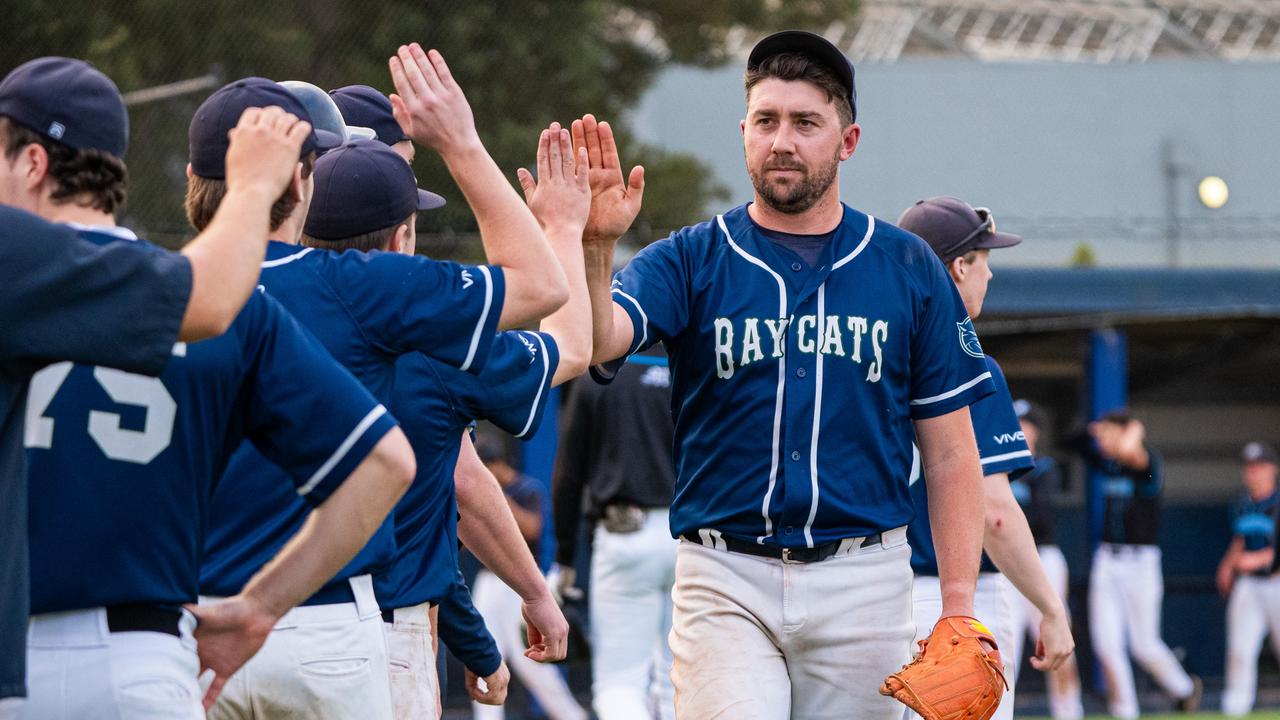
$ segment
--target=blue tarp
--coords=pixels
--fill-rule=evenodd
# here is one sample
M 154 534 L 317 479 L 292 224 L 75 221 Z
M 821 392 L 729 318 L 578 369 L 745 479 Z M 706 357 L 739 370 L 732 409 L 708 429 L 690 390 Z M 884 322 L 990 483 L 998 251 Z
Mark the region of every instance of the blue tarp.
M 1008 317 L 1123 314 L 1131 318 L 1148 314 L 1158 317 L 1180 314 L 1267 317 L 1280 317 L 1280 271 L 1177 269 L 1023 269 L 996 269 L 983 309 L 983 317 Z

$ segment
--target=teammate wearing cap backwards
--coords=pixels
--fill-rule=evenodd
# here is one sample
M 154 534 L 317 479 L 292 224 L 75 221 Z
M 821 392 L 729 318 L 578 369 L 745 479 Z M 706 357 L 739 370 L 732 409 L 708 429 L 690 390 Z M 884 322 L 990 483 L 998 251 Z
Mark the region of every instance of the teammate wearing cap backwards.
M 927 245 L 918 238 L 839 202 L 838 164 L 853 155 L 859 140 L 852 63 L 818 35 L 790 30 L 765 38 L 750 53 L 745 81 L 747 108 L 741 130 L 754 200 L 646 247 L 623 269 L 609 292 L 614 247 L 638 211 L 644 176 L 637 167 L 624 182 L 611 129 L 590 116 L 574 123 L 575 143 L 589 149 L 594 197 L 586 234 L 588 278 L 592 293 L 596 363 L 622 358 L 662 340 L 667 346 L 672 374 L 676 481 L 670 531 L 683 540 L 678 548 L 671 641 L 677 717 L 755 719 L 897 718 L 903 706 L 876 691 L 884 678 L 908 661 L 914 631 L 909 604 L 911 574 L 905 525 L 915 516 L 908 484 L 913 436 L 919 438 L 930 485 L 943 594 L 943 615 L 971 616 L 982 533 L 981 469 L 967 407 L 994 389 L 954 284 Z
M 402 48 L 390 62 L 406 119 L 415 129 L 415 137 L 439 151 L 472 204 L 492 266 L 470 267 L 392 253 L 336 253 L 292 244 L 302 235 L 314 178 L 296 176 L 299 203 L 275 231 L 288 242 L 270 242 L 261 278 L 264 291 L 277 299 L 383 402 L 390 402 L 397 358 L 418 351 L 465 371 L 480 372 L 488 359 L 493 330 L 532 321 L 557 309 L 566 298 L 566 282 L 535 218 L 506 183 L 479 141 L 466 100 L 438 53 L 429 57 L 416 45 Z M 234 678 L 210 716 L 224 718 L 269 714 L 325 718 L 392 717 L 386 642 L 370 576 L 386 571 L 395 555 L 394 526 L 388 519 L 361 553 L 316 594 L 277 624 L 261 653 Z M 253 449 L 241 446 L 216 489 L 201 576 L 201 592 L 215 597 L 233 593 L 276 551 L 303 520 L 298 498 L 271 490 L 263 481 L 280 472 Z M 188 213 L 196 227 L 217 199 L 217 165 L 211 162 L 225 134 L 222 120 L 231 108 L 274 102 L 288 92 L 273 83 L 259 79 L 234 82 L 204 102 L 191 123 L 192 179 L 188 189 Z M 564 621 L 548 597 L 547 604 L 530 604 L 531 625 L 555 627 Z M 538 650 L 555 659 L 563 654 L 554 637 Z
M 1274 647 L 1280 648 L 1280 579 L 1269 574 L 1275 555 L 1277 517 L 1280 512 L 1280 495 L 1277 491 L 1277 455 L 1274 448 L 1262 442 L 1249 442 L 1241 451 L 1241 473 L 1245 491 L 1233 511 L 1233 537 L 1216 573 L 1219 591 L 1229 598 L 1227 613 L 1227 655 L 1222 710 L 1228 716 L 1246 716 L 1251 710 L 1256 696 L 1258 659 L 1264 638 L 1270 633 Z
M 471 469 L 454 475 L 454 482 L 440 488 L 448 497 L 428 504 L 436 507 L 433 524 L 442 540 L 429 544 L 429 557 L 417 571 L 432 587 L 428 592 L 433 612 L 433 634 L 464 664 L 466 688 L 474 701 L 485 704 L 500 705 L 505 701 L 510 674 L 494 639 L 472 600 L 470 590 L 462 573 L 457 567 L 457 509 L 459 500 L 474 506 L 467 514 L 477 513 L 489 522 L 489 528 L 509 538 L 513 519 L 506 513 L 487 513 L 501 493 L 495 479 L 471 453 L 466 453 Z M 345 122 L 373 130 L 377 139 L 410 163 L 416 155 L 416 149 L 397 121 L 390 100 L 375 88 L 362 85 L 353 85 L 330 91 L 332 99 L 342 112 Z M 451 450 L 423 452 L 428 443 L 425 437 L 416 442 L 418 455 L 440 456 L 444 468 L 455 467 L 458 456 Z M 442 698 L 447 695 L 446 662 L 436 643 L 438 694 Z M 419 471 L 425 477 L 432 477 L 432 468 L 420 464 Z M 452 582 L 446 577 L 450 563 L 453 568 Z M 420 413 L 397 411 L 416 418 Z M 450 435 L 459 435 L 463 428 L 459 426 Z M 532 580 L 533 574 L 526 571 L 522 574 Z M 514 546 L 513 542 L 505 541 L 501 545 Z M 423 411 L 421 417 L 435 417 Z M 455 489 L 463 491 L 460 498 Z
M 423 463 L 411 493 L 396 508 L 397 557 L 389 572 L 375 576 L 375 593 L 387 624 L 393 698 L 396 718 L 436 718 L 435 604 L 449 593 L 457 572 L 456 548 L 459 535 L 487 565 L 529 603 L 544 602 L 549 592 L 532 555 L 518 550 L 524 540 L 497 483 L 481 464 L 464 429 L 476 419 L 487 419 L 521 439 L 537 431 L 551 387 L 586 371 L 590 353 L 590 314 L 583 271 L 581 236 L 591 201 L 585 168 L 576 176 L 568 131 L 555 124 L 540 137 L 537 184 L 526 172 L 521 175 L 530 203 L 570 280 L 570 301 L 543 321 L 540 332 L 509 331 L 484 339 L 492 344 L 487 365 L 481 373 L 469 374 L 419 354 L 404 355 L 398 362 L 392 408 L 410 420 L 408 435 Z M 439 206 L 440 199 L 416 188 L 411 167 L 393 150 L 378 142 L 361 142 L 335 150 L 317 162 L 315 198 L 302 239 L 308 246 L 338 250 L 414 252 L 414 210 Z M 486 693 L 467 683 L 477 700 L 499 700 L 489 693 L 505 692 L 505 672 L 500 659 L 481 676 L 496 682 Z M 467 502 L 454 503 L 455 464 L 460 494 Z M 537 666 L 531 658 L 514 657 L 511 662 Z M 488 484 L 498 489 L 495 497 L 483 493 Z M 533 625 L 531 643 L 541 642 Z
M 1158 544 L 1160 500 L 1164 480 L 1161 456 L 1145 444 L 1145 425 L 1126 410 L 1111 410 L 1089 425 L 1079 447 L 1088 466 L 1103 475 L 1104 517 L 1102 540 L 1093 557 L 1089 586 L 1090 633 L 1093 649 L 1104 670 L 1107 685 L 1109 714 L 1122 718 L 1138 718 L 1139 709 L 1129 657 L 1130 652 L 1175 702 L 1178 710 L 1188 712 L 1198 709 L 1202 688 L 1200 679 L 1187 673 L 1161 637 L 1160 624 L 1163 584 L 1160 548 Z
M 984 476 L 983 491 L 986 522 L 982 545 L 991 558 L 984 558 L 974 600 L 976 614 L 984 618 L 1003 648 L 1012 650 L 1020 627 L 1011 623 L 1014 598 L 1007 586 L 1010 580 L 1043 614 L 1033 665 L 1042 670 L 1056 669 L 1074 649 L 1065 608 L 1043 570 L 1028 523 L 1010 488 L 1010 476 L 1020 476 L 1035 465 L 1023 436 L 1001 368 L 992 357 L 983 357 L 997 391 L 973 404 L 970 413 Z M 937 197 L 917 202 L 900 217 L 897 225 L 924 238 L 940 259 L 952 278 L 971 318 L 979 317 L 992 274 L 988 265 L 991 250 L 1020 244 L 1021 237 L 996 231 L 993 215 L 986 208 L 976 210 L 956 197 Z M 926 638 L 941 609 L 941 596 L 930 523 L 929 484 L 920 480 L 919 464 L 912 462 L 911 488 L 918 514 L 908 528 L 915 578 L 911 596 L 918 640 Z M 1018 656 L 1007 655 L 1004 675 L 1009 686 L 994 718 L 1013 718 L 1013 696 Z M 971 323 L 960 329 L 963 336 L 974 332 Z
M 124 154 L 128 139 L 127 112 L 113 83 L 86 62 L 48 56 L 22 64 L 0 82 L 0 281 L 0 315 L 5 321 L 0 337 L 0 548 L 0 718 L 18 713 L 24 686 L 29 599 L 26 467 L 21 437 L 30 376 L 45 365 L 66 360 L 100 364 L 132 372 L 157 374 L 168 364 L 175 340 L 193 342 L 224 332 L 251 294 L 266 237 L 268 208 L 284 184 L 307 126 L 281 111 L 256 112 L 241 119 L 229 147 L 228 170 L 234 181 L 225 212 L 179 255 L 132 243 L 93 243 L 67 224 L 51 224 L 20 208 L 70 219 L 112 211 L 123 198 Z M 106 204 L 96 195 L 101 188 L 110 188 Z
M 1064 487 L 1061 472 L 1053 457 L 1041 452 L 1040 440 L 1045 429 L 1045 420 L 1041 409 L 1024 399 L 1017 399 L 1013 403 L 1027 446 L 1034 456 L 1035 468 L 1011 481 L 1012 492 L 1026 515 L 1045 574 L 1066 607 L 1069 575 L 1065 557 L 1055 541 L 1056 519 L 1055 495 Z M 1046 681 L 1050 714 L 1057 720 L 1075 720 L 1083 716 L 1080 681 L 1075 658 L 1067 658 L 1058 669 L 1047 672 Z M 1034 639 L 1040 638 L 1041 612 L 1024 597 L 1020 595 L 1013 600 L 1013 618 L 1010 623 L 1013 628 L 1014 643 L 1006 656 L 1011 664 L 1020 664 L 1023 641 L 1027 635 Z
M 264 629 L 317 588 L 361 547 L 409 482 L 413 462 L 408 443 L 381 406 L 273 301 L 255 293 L 224 336 L 198 343 L 171 345 L 173 356 L 158 378 L 63 361 L 34 374 L 27 412 L 27 439 L 31 472 L 30 533 L 32 565 L 29 670 L 31 696 L 25 718 L 136 716 L 186 718 L 202 716 L 193 633 L 195 619 L 181 609 L 198 598 L 198 554 L 212 485 L 236 445 L 246 436 L 284 467 L 302 495 L 318 508 L 308 530 L 238 597 L 201 613 L 200 656 L 225 676 L 262 644 Z M 103 141 L 77 149 L 17 124 L 8 124 L 3 132 L 6 146 L 44 148 L 56 165 L 16 193 L 0 192 L 0 201 L 33 208 L 50 220 L 73 223 L 83 239 L 102 246 L 138 240 L 131 232 L 115 225 L 114 211 L 126 192 L 122 148 Z M 41 72 L 76 76 L 61 85 L 60 101 L 88 94 L 124 117 L 124 103 L 106 77 L 77 61 L 53 60 Z M 299 422 L 310 415 L 327 418 L 320 426 Z M 103 113 L 98 126 L 110 126 L 114 113 Z M 116 126 L 122 140 L 128 137 L 122 122 Z

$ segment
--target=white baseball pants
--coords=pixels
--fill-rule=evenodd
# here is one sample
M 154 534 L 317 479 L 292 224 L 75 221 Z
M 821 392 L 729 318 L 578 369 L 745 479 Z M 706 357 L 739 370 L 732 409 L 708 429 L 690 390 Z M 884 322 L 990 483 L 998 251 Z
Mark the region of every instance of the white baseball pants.
M 681 720 L 896 720 L 902 716 L 902 704 L 876 692 L 884 677 L 900 669 L 910 659 L 910 641 L 914 633 L 910 609 L 911 574 L 905 528 L 884 532 L 882 545 L 854 547 L 818 563 L 796 564 L 731 552 L 682 540 L 678 547 L 671 641 L 677 717 Z
M 442 714 L 433 618 L 434 611 L 428 602 L 413 607 L 396 609 L 393 613 L 394 623 L 383 623 L 388 649 L 390 689 L 395 720 L 438 720 Z
M 1225 673 L 1226 680 L 1222 700 L 1222 710 L 1225 715 L 1238 717 L 1247 715 L 1253 707 L 1257 686 L 1257 665 L 1264 638 L 1270 633 L 1274 649 L 1280 657 L 1280 577 L 1243 576 L 1236 580 L 1229 599 L 1227 611 L 1227 655 Z
M 1014 644 L 1015 628 L 1011 621 L 1011 612 L 1013 591 L 1005 577 L 998 573 L 981 573 L 978 579 L 974 597 L 974 616 L 991 630 L 1001 651 L 1005 666 L 1005 675 L 1008 685 L 992 720 L 1009 720 L 1013 717 L 1015 680 L 1016 675 L 1010 671 L 1010 661 L 1004 650 Z M 942 601 L 939 577 L 934 576 L 918 576 L 913 580 L 912 605 L 916 641 L 928 638 L 941 615 Z M 903 718 L 918 720 L 919 716 L 910 711 L 904 711 Z M 912 644 L 913 654 L 918 647 Z
M 677 541 L 670 536 L 667 508 L 648 510 L 644 527 L 635 533 L 614 534 L 599 525 L 595 528 L 591 572 L 590 616 L 592 639 L 593 705 L 599 720 L 674 720 L 674 692 L 670 677 L 671 655 L 668 639 L 672 621 L 671 591 L 674 584 Z
M 540 663 L 525 656 L 526 642 L 521 636 L 521 601 L 519 595 L 486 569 L 477 574 L 472 594 L 476 608 L 485 619 L 497 645 L 511 672 L 534 697 L 551 720 L 587 720 L 587 713 L 574 698 L 558 668 L 554 665 Z M 486 705 L 473 702 L 473 719 L 478 720 L 501 720 L 506 717 L 503 707 Z
M 9 697 L 0 699 L 0 720 L 20 720 L 22 717 L 22 709 L 26 702 L 25 698 Z
M 1109 713 L 1118 718 L 1137 718 L 1139 710 L 1129 654 L 1150 674 L 1169 696 L 1176 698 L 1188 697 L 1194 690 L 1194 683 L 1160 636 L 1163 589 L 1160 547 L 1152 545 L 1116 545 L 1103 543 L 1095 553 L 1091 572 L 1089 595 L 1090 631 L 1094 653 L 1103 667 L 1108 688 Z
M 1054 720 L 1079 720 L 1083 715 L 1081 687 L 1074 654 L 1058 670 L 1047 673 L 1046 682 L 1050 712 Z M 1007 670 L 1016 676 L 1022 658 L 1025 640 L 1029 639 L 1033 643 L 1032 652 L 1039 635 L 1039 628 L 1042 617 L 1038 609 L 1011 587 L 1012 599 L 1011 607 L 1015 616 L 1010 623 L 1014 629 L 1012 646 L 1007 654 L 1003 653 Z M 1069 576 L 1066 561 L 1059 547 L 1055 545 L 1039 545 L 1038 550 L 1041 561 L 1050 584 L 1062 600 L 1065 608 L 1067 601 Z
M 185 611 L 179 625 L 180 638 L 161 632 L 109 632 L 104 608 L 34 615 L 28 625 L 27 678 L 29 697 L 26 703 L 14 705 L 23 720 L 199 720 L 204 717 L 198 680 L 199 665 L 194 637 L 195 618 Z
M 209 720 L 254 720 L 265 717 L 275 720 L 343 720 L 351 718 L 392 720 L 392 711 L 387 649 L 382 617 L 373 593 L 371 577 L 363 574 L 350 580 L 355 602 L 295 607 L 281 618 L 258 653 L 228 681 L 215 706 L 208 713 Z

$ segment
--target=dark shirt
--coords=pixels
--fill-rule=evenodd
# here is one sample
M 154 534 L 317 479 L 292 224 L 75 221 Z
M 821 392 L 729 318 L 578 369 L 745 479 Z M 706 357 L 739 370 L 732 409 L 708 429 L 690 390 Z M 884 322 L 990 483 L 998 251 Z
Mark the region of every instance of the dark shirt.
M 503 492 L 521 508 L 527 511 L 535 512 L 540 516 L 544 515 L 545 494 L 540 483 L 535 479 L 523 474 L 518 474 L 512 484 L 503 488 Z M 539 541 L 535 539 L 526 539 L 530 551 L 534 558 L 539 558 Z
M 1158 545 L 1160 506 L 1163 483 L 1162 457 L 1148 446 L 1149 467 L 1141 470 L 1127 467 L 1113 460 L 1102 456 L 1090 440 L 1082 448 L 1082 456 L 1090 469 L 1103 475 L 1102 488 L 1105 503 L 1102 541 L 1107 543 L 1147 545 Z
M 1035 458 L 1035 467 L 1010 483 L 1013 493 L 1026 516 L 1033 536 L 1037 545 L 1055 545 L 1056 513 L 1054 499 L 1061 486 L 1061 472 L 1057 463 L 1049 455 Z
M 784 248 L 798 255 L 810 267 L 816 266 L 823 250 L 830 242 L 836 231 L 815 235 L 793 234 L 761 227 L 760 231 L 762 235 L 775 244 Z
M 668 507 L 673 499 L 674 475 L 672 455 L 674 429 L 671 412 L 670 373 L 661 350 L 631 357 L 620 369 L 612 385 L 602 386 L 586 377 L 572 381 L 567 389 L 553 490 L 558 564 L 572 565 L 581 517 L 598 520 L 609 503 L 625 503 L 651 508 Z
M 448 648 L 467 668 L 480 677 L 487 677 L 496 671 L 503 660 L 494 639 L 488 630 L 484 619 L 475 607 L 461 570 L 455 570 L 455 578 L 446 595 L 440 600 L 438 614 L 438 630 L 440 639 Z
M 28 379 L 43 366 L 56 361 L 69 360 L 153 375 L 162 371 L 175 344 L 191 291 L 191 263 L 178 254 L 157 253 L 123 242 L 101 247 L 81 238 L 72 228 L 50 224 L 27 213 L 0 205 L 0 698 L 25 696 L 25 642 L 29 603 L 27 531 L 27 489 L 22 439 Z

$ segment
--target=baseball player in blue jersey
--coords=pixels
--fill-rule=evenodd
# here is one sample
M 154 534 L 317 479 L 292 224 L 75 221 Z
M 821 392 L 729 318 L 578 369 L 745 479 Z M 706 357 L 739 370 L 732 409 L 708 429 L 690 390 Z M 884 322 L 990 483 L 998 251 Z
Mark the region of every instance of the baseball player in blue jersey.
M 541 333 L 507 332 L 495 335 L 485 369 L 472 375 L 415 353 L 399 359 L 392 407 L 407 418 L 415 451 L 425 459 L 416 483 L 396 511 L 396 560 L 388 571 L 375 577 L 375 592 L 387 626 L 393 698 L 396 718 L 437 717 L 434 605 L 450 592 L 456 572 L 457 514 L 460 504 L 464 540 L 531 604 L 545 603 L 550 594 L 531 555 L 513 550 L 511 540 L 519 541 L 519 532 L 498 490 L 497 506 L 484 500 L 484 489 L 458 484 L 460 503 L 455 503 L 453 484 L 462 439 L 461 465 L 478 464 L 463 430 L 475 419 L 488 419 L 518 437 L 527 437 L 538 425 L 551 387 L 585 371 L 590 351 L 590 314 L 582 265 L 581 235 L 591 200 L 585 170 L 576 176 L 568 131 L 554 125 L 542 134 L 538 155 L 539 183 L 522 173 L 528 200 L 570 279 L 570 301 L 543 321 Z M 422 206 L 409 164 L 382 142 L 361 142 L 333 151 L 316 163 L 316 197 L 302 237 L 308 246 L 340 250 L 383 250 L 412 253 L 414 205 Z M 492 699 L 475 687 L 473 697 Z
M 1221 594 L 1229 597 L 1227 612 L 1227 656 L 1222 708 L 1224 714 L 1236 717 L 1248 715 L 1252 709 L 1256 694 L 1258 660 L 1264 638 L 1270 633 L 1273 645 L 1280 655 L 1280 577 L 1272 576 L 1270 571 L 1275 555 L 1277 519 L 1280 514 L 1280 494 L 1277 490 L 1277 455 L 1274 448 L 1262 442 L 1249 442 L 1241 451 L 1241 476 L 1246 489 L 1233 511 L 1233 535 L 1229 547 L 1218 568 L 1217 583 Z
M 415 128 L 412 136 L 439 151 L 474 208 L 486 251 L 496 266 L 470 267 L 392 253 L 339 253 L 280 242 L 270 243 L 260 282 L 278 300 L 381 400 L 389 403 L 397 358 L 419 351 L 466 371 L 480 372 L 487 361 L 493 329 L 524 323 L 553 311 L 565 300 L 565 280 L 537 222 L 482 148 L 466 100 L 437 52 L 428 57 L 416 44 L 391 60 L 403 125 Z M 350 564 L 276 627 L 261 653 L 232 682 L 212 714 L 216 717 L 241 717 L 260 709 L 318 717 L 392 717 L 384 623 L 373 592 L 372 575 L 386 571 L 395 554 L 394 526 L 389 519 Z M 236 591 L 303 521 L 298 498 L 280 494 L 267 498 L 262 479 L 277 471 L 250 447 L 243 447 L 232 460 L 215 494 L 201 580 L 201 592 L 218 597 Z M 192 179 L 188 193 L 189 216 L 199 219 L 204 198 L 216 195 L 217 166 L 207 162 L 224 135 L 219 120 L 232 107 L 270 102 L 282 90 L 268 81 L 248 80 L 229 85 L 204 103 L 192 123 Z M 302 201 L 280 225 L 277 236 L 292 241 L 301 236 L 308 207 Z M 557 611 L 536 616 L 548 625 L 560 618 Z M 310 195 L 313 177 L 306 177 L 300 201 Z M 324 203 L 330 199 L 317 195 L 311 202 Z
M 66 58 L 41 58 L 21 65 L 0 82 L 0 226 L 0 318 L 5 318 L 0 338 L 0 489 L 0 601 L 0 717 L 14 717 L 25 694 L 25 642 L 28 615 L 27 484 L 21 438 L 29 377 L 41 367 L 64 359 L 98 364 L 152 375 L 163 369 L 176 339 L 192 342 L 223 332 L 249 296 L 265 237 L 268 208 L 283 186 L 309 126 L 278 110 L 256 111 L 241 118 L 228 152 L 228 168 L 235 181 L 228 195 L 229 206 L 241 214 L 223 214 L 181 253 L 154 253 L 129 244 L 96 245 L 64 225 L 53 225 L 23 210 L 52 212 L 73 220 L 83 213 L 113 209 L 124 196 L 124 165 L 119 159 L 128 143 L 128 117 L 115 85 L 88 63 Z M 80 195 L 98 190 L 107 190 L 107 205 Z
M 1014 602 L 1008 580 L 1040 610 L 1043 617 L 1033 665 L 1042 670 L 1056 669 L 1074 648 L 1065 607 L 1044 573 L 1027 520 L 1010 488 L 1010 477 L 1021 475 L 1034 466 L 1000 366 L 990 355 L 983 357 L 996 391 L 973 404 L 970 414 L 984 476 L 983 491 L 986 522 L 982 545 L 991 558 L 984 557 L 974 599 L 975 611 L 991 629 L 1003 649 L 1016 647 L 1015 633 L 1022 631 L 1011 622 Z M 979 317 L 990 279 L 989 256 L 991 249 L 1009 247 L 1022 242 L 1019 236 L 996 231 L 993 214 L 952 197 L 937 197 L 917 202 L 900 217 L 897 225 L 925 239 L 947 269 L 971 318 Z M 942 599 L 930 522 L 929 483 L 920 481 L 921 469 L 913 460 L 910 482 L 917 515 L 908 528 L 915 579 L 911 593 L 917 640 L 925 639 L 941 610 Z M 1011 718 L 1018 658 L 1014 655 L 1004 662 L 1007 690 L 993 718 Z
M 838 164 L 852 156 L 858 141 L 852 64 L 825 38 L 791 30 L 761 40 L 747 60 L 747 116 L 741 125 L 748 173 L 755 189 L 754 200 L 646 247 L 625 267 L 609 292 L 614 246 L 637 212 L 644 184 L 640 167 L 624 182 L 611 129 L 589 116 L 574 123 L 576 145 L 587 147 L 592 170 L 593 210 L 585 236 L 594 325 L 595 363 L 621 358 L 661 340 L 667 347 L 672 375 L 676 481 L 670 531 L 682 539 L 678 550 L 671 641 L 677 718 L 897 719 L 903 706 L 876 691 L 884 677 L 908 662 L 914 629 L 908 602 L 911 574 L 905 525 L 915 516 L 908 486 L 913 434 L 920 439 L 939 559 L 945 616 L 971 616 L 982 534 L 982 475 L 967 406 L 993 391 L 991 376 L 954 285 L 928 245 L 915 236 L 839 202 Z

